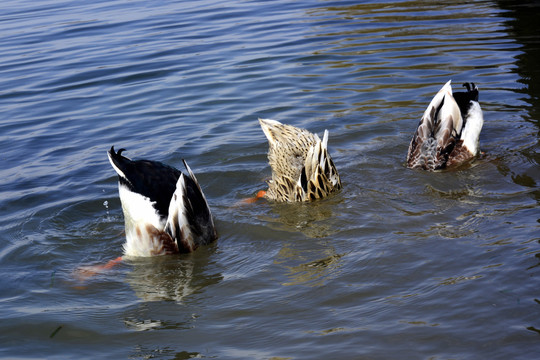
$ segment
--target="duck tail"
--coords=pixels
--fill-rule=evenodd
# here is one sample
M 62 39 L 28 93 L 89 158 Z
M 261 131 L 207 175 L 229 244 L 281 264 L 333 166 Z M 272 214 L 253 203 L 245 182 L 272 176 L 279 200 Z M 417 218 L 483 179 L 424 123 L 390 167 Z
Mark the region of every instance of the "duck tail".
M 306 200 L 312 200 L 324 197 L 334 190 L 341 189 L 341 182 L 336 168 L 328 152 L 327 146 L 328 140 L 328 131 L 325 130 L 322 141 L 316 135 L 316 143 L 310 147 L 305 162 L 298 184 L 304 191 Z
M 217 234 L 212 215 L 205 196 L 194 174 L 184 159 L 183 161 L 189 175 L 181 174 L 178 180 L 175 191 L 171 199 L 169 206 L 169 212 L 165 229 L 176 241 L 180 252 L 191 252 L 201 245 L 205 245 L 213 241 L 217 238 Z
M 107 152 L 109 160 L 113 168 L 117 173 L 121 177 L 127 180 L 125 173 L 127 164 L 131 162 L 130 159 L 122 155 L 122 152 L 126 150 L 123 147 L 116 152 L 113 145 L 111 149 Z

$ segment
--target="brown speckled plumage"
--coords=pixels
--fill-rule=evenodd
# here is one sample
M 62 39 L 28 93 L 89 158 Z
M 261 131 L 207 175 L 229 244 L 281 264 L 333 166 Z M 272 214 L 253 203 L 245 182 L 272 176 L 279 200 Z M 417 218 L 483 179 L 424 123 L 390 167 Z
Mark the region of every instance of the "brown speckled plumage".
M 327 147 L 328 132 L 326 130 L 322 141 L 317 135 L 311 133 L 307 130 L 284 124 L 274 120 L 264 119 L 259 119 L 262 128 L 269 142 L 269 150 L 268 155 L 269 163 L 272 169 L 272 179 L 268 182 L 269 186 L 266 197 L 271 200 L 285 202 L 309 201 L 322 198 L 337 190 L 341 189 L 341 182 L 336 168 L 328 152 Z
M 474 158 L 478 152 L 479 135 L 483 124 L 483 118 L 482 111 L 478 102 L 478 89 L 474 84 L 466 83 L 467 92 L 452 93 L 451 83 L 449 80 L 435 96 L 426 110 L 410 143 L 407 156 L 407 167 L 412 168 L 417 168 L 430 171 L 443 169 L 460 165 Z

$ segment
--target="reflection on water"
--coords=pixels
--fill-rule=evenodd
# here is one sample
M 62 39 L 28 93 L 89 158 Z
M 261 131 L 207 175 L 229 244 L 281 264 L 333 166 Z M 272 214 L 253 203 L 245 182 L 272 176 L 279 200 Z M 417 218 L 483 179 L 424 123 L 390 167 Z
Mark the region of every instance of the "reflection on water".
M 470 276 L 462 276 L 452 277 L 440 280 L 440 285 L 454 285 L 459 284 L 465 281 L 480 279 L 484 276 L 480 275 L 472 275 Z
M 537 262 L 526 269 L 529 270 L 530 270 L 537 267 L 540 267 L 540 252 L 537 252 L 533 254 L 536 261 Z M 540 240 L 537 240 L 538 244 L 540 244 Z
M 285 244 L 276 255 L 274 262 L 283 266 L 289 271 L 285 274 L 290 280 L 282 285 L 294 285 L 323 286 L 327 282 L 339 275 L 339 268 L 342 266 L 341 259 L 344 254 L 338 254 L 328 241 L 323 244 L 318 243 L 308 249 L 300 249 L 290 244 Z
M 334 218 L 338 215 L 333 213 L 332 209 L 335 209 L 336 205 L 344 200 L 338 193 L 328 198 L 310 203 L 287 204 L 279 203 L 270 203 L 271 211 L 263 216 L 260 216 L 260 220 L 267 222 L 269 227 L 274 230 L 285 231 L 300 232 L 311 238 L 322 238 L 327 237 L 338 231 L 333 225 Z
M 205 358 L 204 353 L 183 351 L 177 352 L 173 348 L 169 347 L 163 347 L 148 345 L 141 345 L 137 344 L 131 352 L 128 359 L 145 359 L 162 358 L 178 360 L 187 360 L 192 359 Z
M 269 234 L 273 231 L 280 235 L 280 247 L 273 259 L 274 264 L 278 265 L 285 270 L 285 275 L 289 280 L 282 285 L 306 285 L 315 287 L 323 285 L 338 275 L 344 253 L 338 253 L 332 243 L 332 236 L 341 230 L 335 226 L 335 221 L 338 216 L 334 211 L 345 199 L 338 193 L 327 198 L 309 203 L 283 203 L 267 202 L 266 211 L 258 216 L 258 220 L 263 221 Z M 247 211 L 245 206 L 242 211 Z
M 208 275 L 204 264 L 199 257 L 188 254 L 186 255 L 154 257 L 128 260 L 128 264 L 132 266 L 131 270 L 126 274 L 126 281 L 134 291 L 137 297 L 145 301 L 174 301 L 181 304 L 187 297 L 201 291 L 206 287 L 217 283 L 222 280 L 221 274 L 216 274 Z

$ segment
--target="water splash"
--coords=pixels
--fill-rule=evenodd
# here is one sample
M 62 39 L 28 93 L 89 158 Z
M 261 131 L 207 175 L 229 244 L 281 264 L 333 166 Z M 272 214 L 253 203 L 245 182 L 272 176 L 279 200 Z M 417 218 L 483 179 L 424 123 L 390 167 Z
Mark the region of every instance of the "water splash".
M 106 199 L 103 203 L 104 206 L 106 210 L 106 220 L 109 221 L 110 221 L 109 204 L 107 200 Z

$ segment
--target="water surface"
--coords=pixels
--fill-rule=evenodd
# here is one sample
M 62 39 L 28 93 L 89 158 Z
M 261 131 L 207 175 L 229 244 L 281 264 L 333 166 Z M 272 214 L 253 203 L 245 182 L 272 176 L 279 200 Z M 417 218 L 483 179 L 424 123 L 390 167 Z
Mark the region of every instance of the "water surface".
M 538 134 L 540 114 L 538 5 L 505 1 L 361 1 L 230 1 L 223 4 L 207 1 L 158 2 L 132 1 L 56 2 L 5 1 L 0 19 L 0 104 L 1 108 L 0 197 L 0 356 L 4 358 L 267 359 L 531 359 L 540 352 L 540 271 Z M 103 263 L 122 254 L 123 219 L 115 174 L 105 155 L 111 145 L 126 148 L 127 157 L 156 159 L 180 168 L 184 157 L 196 173 L 212 207 L 220 235 L 219 241 L 188 255 L 132 260 L 82 282 L 73 274 L 78 267 Z M 236 206 L 237 202 L 262 190 L 269 175 L 266 140 L 258 124 L 257 117 L 276 119 L 320 134 L 328 128 L 330 151 L 343 180 L 343 192 L 312 204 L 277 204 L 261 201 L 251 206 Z M 477 83 L 486 122 L 480 138 L 483 154 L 472 166 L 433 174 L 404 168 L 408 143 L 430 99 L 449 78 L 457 89 L 465 81 Z

